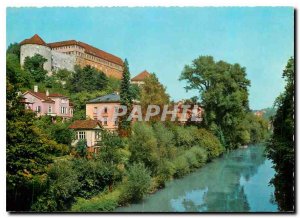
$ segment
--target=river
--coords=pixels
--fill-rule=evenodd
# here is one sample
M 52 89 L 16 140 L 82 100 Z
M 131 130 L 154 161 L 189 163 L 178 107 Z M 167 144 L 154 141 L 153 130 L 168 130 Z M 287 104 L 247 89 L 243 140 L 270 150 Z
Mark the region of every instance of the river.
M 188 175 L 181 179 L 174 180 L 167 183 L 165 188 L 158 191 L 154 194 L 147 196 L 142 202 L 124 207 L 117 208 L 114 212 L 274 212 L 278 211 L 273 195 L 274 187 L 269 185 L 269 181 L 273 177 L 275 172 L 270 161 L 264 155 L 265 146 L 261 145 L 252 145 L 247 148 L 238 149 L 225 154 L 221 157 L 214 160 L 203 167 Z

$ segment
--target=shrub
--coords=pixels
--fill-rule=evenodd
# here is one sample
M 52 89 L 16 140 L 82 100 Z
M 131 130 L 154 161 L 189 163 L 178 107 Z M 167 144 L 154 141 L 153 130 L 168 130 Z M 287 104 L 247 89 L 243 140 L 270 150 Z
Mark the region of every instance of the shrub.
M 158 168 L 157 173 L 156 182 L 159 188 L 165 186 L 165 182 L 171 179 L 175 172 L 175 166 L 171 162 L 166 160 L 162 160 L 159 165 Z
M 190 150 L 190 152 L 194 154 L 196 158 L 198 163 L 197 167 L 201 167 L 202 166 L 206 163 L 207 159 L 207 153 L 205 149 L 197 146 L 193 147 Z
M 76 203 L 72 205 L 71 211 L 74 212 L 104 212 L 113 211 L 118 205 L 119 200 L 120 196 L 120 189 L 116 189 L 112 192 L 104 192 L 93 198 L 89 199 L 78 198 Z
M 193 146 L 194 142 L 194 138 L 190 131 L 190 128 L 182 127 L 183 126 L 178 126 L 174 128 L 176 141 L 176 146 L 181 147 L 189 147 Z
M 187 162 L 186 158 L 182 155 L 180 156 L 173 161 L 174 166 L 175 168 L 174 177 L 176 178 L 180 178 L 182 177 L 190 171 L 188 162 Z
M 136 162 L 139 163 L 144 163 L 145 167 L 149 169 L 153 175 L 156 171 L 159 163 L 159 156 L 157 146 L 157 141 L 154 134 L 152 127 L 144 123 L 139 122 L 134 124 L 133 129 L 133 133 L 129 141 L 129 150 L 131 154 L 129 161 L 131 164 Z
M 40 212 L 49 211 L 66 211 L 75 200 L 75 196 L 80 187 L 80 183 L 78 181 L 78 176 L 77 171 L 73 170 L 72 165 L 70 161 L 58 161 L 51 166 L 48 172 L 48 187 L 46 192 L 39 196 L 36 202 L 32 206 L 32 210 Z
M 184 154 L 184 158 L 185 158 L 188 164 L 190 169 L 197 168 L 198 166 L 198 162 L 195 154 L 194 153 L 193 154 L 190 150 L 188 151 Z
M 122 192 L 122 197 L 123 201 L 130 202 L 137 202 L 143 199 L 144 195 L 148 192 L 151 182 L 150 172 L 147 170 L 143 164 L 134 164 L 128 169 L 127 180 L 125 183 Z
M 221 144 L 217 137 L 216 137 L 211 133 L 208 131 L 204 129 L 201 129 L 191 128 L 191 133 L 193 136 L 196 144 L 205 149 L 206 149 L 207 153 L 207 157 L 209 161 L 210 160 L 214 158 L 219 156 L 220 154 L 224 152 L 225 149 L 224 148 Z

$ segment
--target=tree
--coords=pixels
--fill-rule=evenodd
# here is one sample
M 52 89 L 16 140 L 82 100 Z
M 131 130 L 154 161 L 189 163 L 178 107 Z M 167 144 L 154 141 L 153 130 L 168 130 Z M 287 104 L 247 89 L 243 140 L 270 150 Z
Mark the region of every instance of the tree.
M 36 54 L 32 57 L 27 56 L 24 61 L 24 69 L 28 71 L 32 76 L 35 82 L 39 83 L 44 81 L 47 75 L 47 71 L 45 70 L 44 69 L 44 63 L 48 60 L 39 54 Z
M 7 95 L 6 102 L 6 131 L 7 135 L 6 154 L 7 202 L 7 210 L 12 211 L 20 211 L 29 210 L 30 206 L 35 200 L 39 194 L 43 191 L 43 186 L 46 176 L 46 167 L 52 162 L 55 155 L 61 155 L 67 151 L 66 147 L 57 143 L 49 138 L 38 128 L 34 125 L 35 115 L 33 112 L 25 110 L 24 104 L 20 104 L 20 98 L 17 93 L 20 88 L 17 84 L 21 83 L 20 82 L 17 77 L 10 76 L 12 77 L 7 77 L 7 87 L 6 91 Z M 11 75 L 16 75 L 12 73 Z
M 223 135 L 225 140 L 224 145 L 228 148 L 234 148 L 240 145 L 247 143 L 247 136 L 241 139 L 237 130 L 237 126 L 241 123 L 249 109 L 248 102 L 248 86 L 250 85 L 250 81 L 246 77 L 246 70 L 238 64 L 230 64 L 223 61 L 215 62 L 212 56 L 201 56 L 194 60 L 191 65 L 186 65 L 179 79 L 187 82 L 186 90 L 195 89 L 199 91 L 201 103 L 204 108 L 204 124 L 216 134 L 217 134 L 220 140 Z
M 6 53 L 8 54 L 12 54 L 17 55 L 15 56 L 19 59 L 17 60 L 20 60 L 20 44 L 18 43 L 11 43 L 8 47 Z
M 132 107 L 133 96 L 131 92 L 130 75 L 129 67 L 127 59 L 125 59 L 124 64 L 123 74 L 121 82 L 120 91 L 120 104 L 127 107 L 127 112 L 126 116 L 120 117 L 119 128 L 119 134 L 122 136 L 126 136 L 130 135 L 130 126 L 131 122 L 129 121 L 127 121 L 127 116 L 128 117 L 131 111 Z
M 294 81 L 295 77 L 295 72 L 294 59 L 292 56 L 289 60 L 283 73 L 283 77 L 286 81 L 285 91 L 276 99 L 275 103 L 276 113 L 272 120 L 273 126 L 273 133 L 267 148 L 267 156 L 274 162 L 274 168 L 276 172 L 275 177 L 270 181 L 275 187 L 275 198 L 281 211 L 295 211 L 295 192 L 294 188 L 295 184 L 295 179 L 294 175 L 295 171 L 295 143 L 294 139 L 295 127 L 294 119 L 295 111 L 294 107 L 295 87 Z
M 66 88 L 72 93 L 76 93 L 85 91 L 89 92 L 102 90 L 106 88 L 108 81 L 107 77 L 106 76 L 103 72 L 99 71 L 95 68 L 90 66 L 91 65 L 88 65 L 82 68 L 79 66 L 75 66 L 75 70 L 71 76 L 70 74 L 70 78 L 67 77 Z M 67 76 L 65 75 L 58 75 L 61 76 Z
M 159 81 L 156 75 L 154 73 L 152 74 L 146 78 L 145 78 L 143 86 L 141 88 L 140 100 L 142 108 L 143 114 L 145 114 L 147 109 L 148 105 L 156 105 L 160 106 L 161 112 L 164 105 L 168 104 L 170 101 L 170 96 L 166 93 L 166 89 Z

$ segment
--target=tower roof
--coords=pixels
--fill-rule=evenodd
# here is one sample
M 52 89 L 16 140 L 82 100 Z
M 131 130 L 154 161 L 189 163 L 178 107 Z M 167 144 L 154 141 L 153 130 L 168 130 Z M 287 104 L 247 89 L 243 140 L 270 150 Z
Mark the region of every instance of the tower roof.
M 144 81 L 145 78 L 151 75 L 150 74 L 148 71 L 145 70 L 143 71 L 139 74 L 132 78 L 131 81 Z
M 23 40 L 20 44 L 20 45 L 29 44 L 34 44 L 47 46 L 47 44 L 45 42 L 39 35 L 35 34 L 35 35 L 28 39 Z

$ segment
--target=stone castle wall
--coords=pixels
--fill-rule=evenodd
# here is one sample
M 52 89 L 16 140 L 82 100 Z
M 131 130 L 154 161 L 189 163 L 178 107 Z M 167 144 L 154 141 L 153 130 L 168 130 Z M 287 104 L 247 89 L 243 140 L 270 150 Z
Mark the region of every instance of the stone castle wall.
M 73 71 L 76 63 L 76 57 L 73 55 L 66 54 L 52 50 L 51 52 L 52 56 L 52 71 L 56 71 L 59 69 L 66 69 L 70 71 Z
M 22 45 L 20 51 L 20 63 L 22 67 L 27 56 L 32 57 L 36 54 L 39 54 L 48 60 L 44 63 L 44 69 L 48 71 L 49 72 L 51 71 L 52 63 L 51 59 L 52 53 L 50 48 L 46 46 L 40 45 L 28 44 L 24 44 L 26 45 Z

